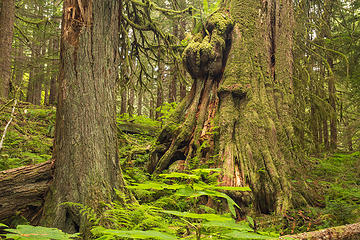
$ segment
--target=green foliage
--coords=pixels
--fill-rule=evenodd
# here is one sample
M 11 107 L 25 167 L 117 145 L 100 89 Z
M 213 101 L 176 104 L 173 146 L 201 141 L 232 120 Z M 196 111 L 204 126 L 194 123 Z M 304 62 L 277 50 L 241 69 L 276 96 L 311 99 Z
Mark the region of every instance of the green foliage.
M 312 161 L 313 166 L 310 172 L 311 179 L 307 179 L 307 182 L 317 187 L 318 194 L 324 197 L 322 203 L 324 207 L 308 207 L 305 209 L 295 209 L 287 211 L 283 218 L 281 225 L 275 226 L 276 230 L 281 231 L 285 234 L 292 234 L 302 232 L 312 231 L 329 227 L 359 222 L 360 210 L 360 189 L 359 184 L 360 174 L 359 170 L 360 156 L 360 152 L 352 153 L 337 153 L 325 158 L 313 158 Z
M 187 173 L 174 172 L 166 174 L 162 174 L 153 180 L 128 186 L 143 203 L 132 202 L 122 193 L 117 191 L 120 200 L 105 205 L 105 209 L 102 215 L 98 217 L 99 221 L 91 232 L 99 239 L 117 239 L 117 237 L 121 237 L 133 239 L 201 239 L 250 239 L 250 237 L 260 237 L 257 239 L 265 239 L 269 237 L 254 232 L 247 222 L 236 223 L 229 214 L 221 214 L 211 207 L 204 205 L 203 201 L 205 198 L 222 199 L 226 200 L 231 213 L 235 216 L 235 207 L 239 207 L 231 198 L 221 191 L 227 190 L 244 191 L 249 191 L 249 188 L 229 188 L 218 186 L 213 175 L 217 176 L 219 169 L 197 169 Z M 90 215 L 94 214 L 87 208 L 83 208 L 83 214 Z
M 105 235 L 96 239 L 100 240 L 111 239 L 114 239 L 113 236 L 120 237 L 135 239 L 152 239 L 167 240 L 171 240 L 178 239 L 176 236 L 162 232 L 151 230 L 146 231 L 136 230 L 128 230 L 130 231 L 120 230 L 108 229 L 98 226 L 100 227 L 95 227 L 91 232 L 95 235 Z
M 52 142 L 55 117 L 55 108 L 41 108 L 30 105 L 26 105 L 23 103 L 19 103 L 15 111 L 14 117 L 7 131 L 2 150 L 0 153 L 0 171 L 25 165 L 41 163 L 50 159 L 52 154 L 51 148 L 53 144 Z M 3 132 L 4 127 L 9 119 L 9 114 L 10 108 L 4 108 L 5 113 L 0 115 L 0 132 Z
M 143 115 L 131 115 L 131 116 L 127 113 L 126 113 L 119 115 L 117 118 L 117 123 L 130 122 L 138 124 L 143 126 L 147 126 L 156 128 L 160 127 L 161 123 L 158 121 L 152 119 Z
M 176 102 L 169 103 L 165 102 L 163 105 L 157 108 L 156 107 L 156 111 L 160 113 L 161 114 L 160 118 L 161 120 L 166 122 L 169 118 L 174 112 L 176 108 L 178 103 Z
M 194 28 L 193 33 L 194 34 L 198 33 L 199 32 L 204 29 L 205 31 L 205 27 L 204 25 L 206 21 L 206 19 L 214 13 L 219 10 L 220 6 L 221 0 L 211 1 L 211 3 L 210 4 L 208 0 L 203 0 L 202 7 L 202 11 L 199 13 L 193 15 L 194 20 L 198 20 L 197 23 Z
M 79 235 L 77 234 L 69 234 L 65 233 L 58 229 L 54 228 L 49 228 L 40 226 L 22 225 L 18 225 L 16 229 L 4 229 L 5 231 L 10 233 L 2 234 L 6 239 L 23 240 L 70 240 L 75 238 Z M 4 226 L 5 225 L 0 225 L 0 226 Z
M 328 217 L 326 221 L 330 221 L 326 225 L 336 225 L 352 223 L 358 221 L 360 210 L 359 206 L 360 202 L 360 190 L 359 183 L 360 175 L 359 171 L 360 157 L 360 152 L 355 152 L 351 154 L 337 153 L 332 156 L 325 159 L 315 159 L 319 162 L 317 168 L 313 171 L 315 176 L 320 179 L 320 183 L 324 190 L 325 196 L 325 202 L 326 206 L 324 212 Z

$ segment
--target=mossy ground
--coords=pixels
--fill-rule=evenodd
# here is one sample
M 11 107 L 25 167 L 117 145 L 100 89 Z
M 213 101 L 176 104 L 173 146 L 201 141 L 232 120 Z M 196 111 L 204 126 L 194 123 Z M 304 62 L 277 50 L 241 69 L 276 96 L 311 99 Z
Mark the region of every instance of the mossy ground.
M 319 193 L 323 197 L 319 207 L 311 207 L 299 209 L 291 209 L 281 216 L 270 215 L 259 217 L 254 217 L 260 227 L 269 232 L 276 232 L 287 234 L 315 230 L 328 227 L 356 222 L 360 221 L 360 152 L 352 153 L 337 153 L 319 158 L 311 158 L 311 168 L 306 182 L 310 185 L 316 185 Z M 19 103 L 15 111 L 14 118 L 8 129 L 0 156 L 0 170 L 38 163 L 50 159 L 52 152 L 52 140 L 55 118 L 55 109 L 51 107 L 42 107 L 34 106 L 24 103 Z M 134 182 L 140 183 L 148 180 L 151 176 L 146 173 L 145 166 L 149 158 L 150 148 L 155 143 L 156 137 L 146 134 L 133 134 L 119 133 L 120 144 L 119 151 L 124 175 L 128 183 Z M 140 124 L 159 127 L 161 123 L 141 117 L 130 118 L 126 116 L 118 119 L 118 123 L 125 121 L 133 121 Z M 9 119 L 12 107 L 11 103 L 0 115 L 1 133 Z
M 51 158 L 54 132 L 55 127 L 55 108 L 51 107 L 43 107 L 35 106 L 21 102 L 17 104 L 13 119 L 7 130 L 3 145 L 0 154 L 0 170 L 4 170 L 30 164 L 34 164 L 46 161 Z M 1 136 L 3 136 L 4 128 L 10 119 L 11 111 L 13 104 L 11 104 L 3 109 L 0 115 L 0 128 Z
M 360 151 L 350 153 L 340 152 L 319 158 L 311 158 L 311 164 L 312 168 L 309 171 L 309 176 L 306 183 L 317 186 L 318 194 L 323 197 L 318 207 L 310 207 L 299 209 L 292 209 L 288 211 L 282 216 L 266 216 L 258 217 L 259 225 L 266 231 L 272 231 L 279 232 L 284 235 L 317 230 L 330 227 L 360 222 Z

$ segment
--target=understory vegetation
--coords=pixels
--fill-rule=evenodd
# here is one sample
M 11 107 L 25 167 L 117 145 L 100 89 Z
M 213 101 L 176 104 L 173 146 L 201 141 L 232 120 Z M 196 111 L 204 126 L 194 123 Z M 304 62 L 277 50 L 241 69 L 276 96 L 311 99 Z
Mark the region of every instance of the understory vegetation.
M 351 223 L 360 222 L 360 181 L 360 152 L 340 152 L 309 159 L 312 167 L 307 182 L 317 186 L 321 200 L 313 207 L 289 210 L 283 216 L 259 215 L 255 214 L 240 218 L 237 212 L 238 205 L 227 195 L 235 190 L 245 193 L 252 190 L 246 187 L 223 187 L 217 180 L 221 169 L 196 169 L 178 172 L 179 165 L 175 164 L 162 174 L 152 176 L 146 172 L 146 165 L 152 146 L 156 145 L 156 135 L 163 123 L 140 116 L 121 115 L 117 117 L 120 160 L 127 187 L 132 192 L 132 198 L 117 190 L 118 200 L 103 205 L 103 210 L 99 213 L 88 207 L 75 203 L 65 203 L 64 206 L 74 208 L 88 219 L 94 239 L 242 239 L 271 239 L 282 235 L 291 234 Z M 37 107 L 20 102 L 16 108 L 12 124 L 7 130 L 1 154 L 0 170 L 38 163 L 49 160 L 51 156 L 55 109 L 45 107 Z M 4 230 L 2 236 L 9 239 L 76 239 L 77 235 L 66 234 L 57 229 L 31 226 L 15 218 L 0 226 Z M 11 115 L 11 103 L 1 111 L 1 133 Z M 165 119 L 172 110 L 170 106 L 162 112 Z

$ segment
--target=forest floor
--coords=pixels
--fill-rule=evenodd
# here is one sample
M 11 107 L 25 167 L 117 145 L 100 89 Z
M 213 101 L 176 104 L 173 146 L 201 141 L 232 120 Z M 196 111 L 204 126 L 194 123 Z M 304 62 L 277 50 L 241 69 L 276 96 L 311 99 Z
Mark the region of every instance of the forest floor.
M 360 222 L 360 151 L 355 152 L 338 152 L 330 154 L 326 154 L 321 158 L 311 157 L 309 160 L 313 166 L 309 173 L 308 183 L 314 183 L 319 187 L 322 200 L 319 207 L 308 207 L 304 209 L 292 209 L 282 216 L 256 216 L 248 217 L 247 220 L 253 228 L 258 228 L 269 233 L 274 232 L 283 235 L 311 231 L 324 228 L 352 223 Z M 19 102 L 13 114 L 13 119 L 6 132 L 2 149 L 0 151 L 0 171 L 26 165 L 30 165 L 46 161 L 51 159 L 56 110 L 52 107 L 45 107 L 33 106 L 26 103 Z M 145 167 L 152 147 L 156 140 L 156 134 L 160 131 L 161 123 L 145 117 L 125 115 L 117 118 L 119 140 L 120 144 L 119 149 L 121 160 L 121 164 L 125 179 L 129 185 L 145 183 L 154 180 L 146 171 Z M 158 206 L 162 204 L 173 205 L 179 211 L 187 205 L 186 200 L 176 202 L 164 193 L 164 189 L 160 187 L 156 193 L 143 185 L 135 189 L 134 193 L 140 204 L 154 205 Z M 3 136 L 4 128 L 10 119 L 13 103 L 0 110 L 0 129 L 1 137 Z M 184 175 L 180 177 L 189 178 L 194 175 Z M 170 169 L 166 174 L 172 174 Z M 197 201 L 203 201 L 200 196 Z

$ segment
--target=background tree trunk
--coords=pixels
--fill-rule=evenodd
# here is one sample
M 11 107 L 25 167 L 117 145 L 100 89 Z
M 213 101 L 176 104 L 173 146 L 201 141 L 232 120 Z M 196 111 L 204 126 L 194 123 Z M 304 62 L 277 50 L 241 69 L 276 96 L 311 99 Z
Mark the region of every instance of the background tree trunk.
M 64 0 L 61 48 L 61 65 L 59 81 L 59 101 L 57 107 L 56 128 L 54 154 L 55 162 L 54 181 L 46 197 L 42 220 L 42 224 L 59 228 L 68 232 L 87 232 L 86 221 L 77 210 L 67 206 L 59 206 L 63 202 L 70 202 L 81 203 L 98 211 L 100 202 L 106 202 L 116 198 L 114 188 L 122 189 L 124 184 L 119 163 L 117 148 L 117 131 L 115 119 L 116 109 L 116 80 L 118 76 L 118 67 L 119 55 L 118 50 L 120 1 L 114 0 Z
M 163 86 L 165 82 L 165 65 L 164 65 L 161 51 L 159 49 L 158 56 L 158 73 L 156 87 L 156 105 L 155 109 L 159 110 L 159 108 L 161 108 L 164 102 L 164 95 Z M 156 120 L 160 120 L 160 118 L 162 115 L 160 111 L 156 111 L 155 114 L 155 118 Z
M 40 105 L 41 99 L 42 82 L 43 76 L 43 67 L 40 60 L 42 51 L 40 45 L 39 47 L 38 43 L 34 43 L 32 46 L 31 63 L 31 67 L 28 85 L 27 90 L 27 96 L 26 101 L 31 103 L 35 105 Z
M 21 92 L 23 84 L 24 67 L 23 64 L 24 58 L 25 58 L 23 46 L 21 45 L 17 48 L 16 52 L 15 67 L 15 80 L 14 78 L 15 91 L 19 91 L 18 92 L 14 92 L 14 94 L 17 94 L 18 99 L 21 99 L 22 101 L 22 92 Z
M 120 92 L 121 90 L 121 95 L 120 93 L 121 98 L 120 113 L 121 114 L 123 114 L 127 112 L 127 88 L 126 86 L 122 86 Z
M 256 210 L 265 213 L 275 212 L 280 213 L 293 206 L 304 204 L 311 199 L 306 191 L 298 188 L 304 180 L 299 178 L 304 167 L 304 158 L 293 130 L 290 108 L 292 96 L 292 47 L 293 17 L 291 0 L 284 1 L 276 0 L 262 1 L 262 6 L 258 1 L 248 0 L 244 1 L 232 0 L 227 3 L 231 13 L 226 12 L 213 14 L 205 25 L 210 36 L 200 33 L 185 49 L 184 62 L 188 71 L 194 80 L 191 91 L 179 105 L 170 119 L 168 125 L 164 127 L 157 141 L 162 144 L 162 148 L 154 149 L 149 166 L 149 171 L 161 172 L 176 160 L 186 160 L 188 169 L 199 166 L 220 167 L 223 171 L 220 181 L 229 186 L 249 186 L 252 190 L 252 199 L 245 199 L 240 193 L 233 196 L 240 202 L 252 201 Z M 236 23 L 233 31 L 229 14 Z M 179 128 L 172 127 L 174 123 L 181 124 Z M 163 146 L 167 147 L 164 152 Z
M 12 46 L 13 34 L 15 15 L 15 0 L 2 0 L 2 5 L 0 15 L 0 75 L 0 97 L 4 98 L 8 97 L 10 87 L 11 71 L 11 60 Z
M 137 113 L 137 115 L 140 115 L 138 116 L 142 115 L 143 98 L 143 91 L 140 86 L 138 94 Z
M 53 106 L 56 105 L 57 101 L 58 84 L 57 81 L 58 76 L 58 72 L 53 70 L 53 71 L 51 74 L 50 85 L 49 104 Z M 59 42 L 57 38 L 53 40 L 52 45 L 53 56 L 58 56 L 59 48 Z M 56 63 L 56 67 L 58 64 L 58 60 Z

